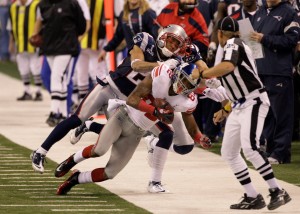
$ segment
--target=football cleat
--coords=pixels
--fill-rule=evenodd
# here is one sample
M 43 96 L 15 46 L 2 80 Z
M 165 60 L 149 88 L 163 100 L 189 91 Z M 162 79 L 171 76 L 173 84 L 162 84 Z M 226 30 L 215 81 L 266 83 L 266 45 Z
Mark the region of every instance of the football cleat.
M 72 131 L 70 136 L 70 140 L 71 144 L 75 144 L 80 140 L 82 136 L 85 132 L 89 131 L 87 127 L 86 126 L 85 122 L 83 122 L 80 126 L 73 130 Z M 88 119 L 88 120 L 92 121 L 94 118 L 92 117 Z
M 67 159 L 61 163 L 56 167 L 54 175 L 56 176 L 54 177 L 61 177 L 63 176 L 71 170 L 69 169 L 72 169 L 77 163 L 74 162 L 74 154 L 72 155 Z
M 249 210 L 256 209 L 261 209 L 265 207 L 266 205 L 264 199 L 261 194 L 258 194 L 256 198 L 248 197 L 246 192 L 242 198 L 241 202 L 234 204 L 230 206 L 230 209 Z
M 76 170 L 74 171 L 73 171 L 72 175 L 58 187 L 56 194 L 59 195 L 64 195 L 68 193 L 71 189 L 74 186 L 78 184 L 79 184 L 78 179 L 78 177 L 80 173 L 80 171 Z
M 45 155 L 44 155 L 40 153 L 35 152 L 37 151 L 33 151 L 30 156 L 30 157 L 32 161 L 32 166 L 34 170 L 34 171 L 39 172 L 42 174 L 44 171 L 44 165 L 45 159 Z
M 57 114 L 52 112 L 50 112 L 49 116 L 46 121 L 46 122 L 50 127 L 54 127 L 55 126 L 63 120 L 64 118 L 61 114 Z
M 276 209 L 281 206 L 291 201 L 291 197 L 289 195 L 284 189 L 280 190 L 279 188 L 273 188 L 269 189 L 270 194 L 268 195 L 271 197 L 270 202 L 267 207 L 268 207 L 269 210 L 273 210 Z
M 43 96 L 42 96 L 41 92 L 38 91 L 38 93 L 37 91 L 34 99 L 34 101 L 42 101 L 43 100 Z
M 25 101 L 32 100 L 32 95 L 26 92 L 24 92 L 24 94 L 20 97 L 17 98 L 17 101 Z
M 149 193 L 168 193 L 169 191 L 164 188 L 161 183 L 162 182 L 158 182 L 150 181 L 148 185 L 147 189 Z

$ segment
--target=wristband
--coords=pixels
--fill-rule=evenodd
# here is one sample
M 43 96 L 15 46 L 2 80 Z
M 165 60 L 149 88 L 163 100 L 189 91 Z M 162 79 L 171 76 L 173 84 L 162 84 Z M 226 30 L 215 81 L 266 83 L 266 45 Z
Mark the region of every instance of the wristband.
M 222 109 L 227 113 L 229 113 L 231 110 L 231 102 L 228 102 Z
M 145 101 L 141 99 L 137 107 L 137 109 L 143 112 L 144 112 L 148 113 L 153 114 L 155 110 L 155 107 L 146 103 Z
M 193 138 L 194 141 L 196 142 L 200 142 L 201 137 L 202 139 L 202 134 L 199 132 L 197 132 Z

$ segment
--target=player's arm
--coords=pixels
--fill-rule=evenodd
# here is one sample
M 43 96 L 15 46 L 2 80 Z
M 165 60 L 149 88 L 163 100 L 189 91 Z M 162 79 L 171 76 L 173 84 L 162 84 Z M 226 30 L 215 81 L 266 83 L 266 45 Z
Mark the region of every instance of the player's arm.
M 152 79 L 151 75 L 148 75 L 141 81 L 131 93 L 128 97 L 126 104 L 144 112 L 151 113 L 151 114 L 154 112 L 155 108 L 153 105 L 150 105 L 145 102 L 142 98 L 146 97 L 151 93 L 152 89 Z
M 205 79 L 206 79 L 223 76 L 231 72 L 235 69 L 235 65 L 232 62 L 228 61 L 224 61 L 215 66 L 206 70 L 201 71 L 200 74 L 200 78 Z
M 182 112 L 182 117 L 185 125 L 188 131 L 189 135 L 193 138 L 195 142 L 199 144 L 204 148 L 206 149 L 211 147 L 211 140 L 203 134 L 201 132 L 199 129 L 194 117 L 192 113 L 190 113 Z
M 151 71 L 153 68 L 159 65 L 157 62 L 148 62 L 144 61 L 144 53 L 141 48 L 140 48 L 136 45 L 135 44 L 133 48 L 130 52 L 131 58 L 131 66 L 134 71 L 144 73 Z

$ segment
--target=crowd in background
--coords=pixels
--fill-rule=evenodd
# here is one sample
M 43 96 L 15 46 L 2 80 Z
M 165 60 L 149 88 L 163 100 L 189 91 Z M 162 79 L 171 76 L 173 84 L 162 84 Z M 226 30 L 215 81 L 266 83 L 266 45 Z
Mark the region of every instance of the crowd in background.
M 82 100 L 90 87 L 95 84 L 97 70 L 106 66 L 106 52 L 114 51 L 118 52 L 117 59 L 118 64 L 127 55 L 127 50 L 132 44 L 132 38 L 137 33 L 145 31 L 156 37 L 159 27 L 175 22 L 176 12 L 179 18 L 178 24 L 184 28 L 194 44 L 199 48 L 204 60 L 208 59 L 207 64 L 213 67 L 218 42 L 215 35 L 216 31 L 215 25 L 216 21 L 228 15 L 238 20 L 253 17 L 259 6 L 264 8 L 264 2 L 248 1 L 241 2 L 234 0 L 229 1 L 217 0 L 198 0 L 197 11 L 193 9 L 179 12 L 177 3 L 172 2 L 185 2 L 185 0 L 170 1 L 166 0 L 134 0 L 141 1 L 141 6 L 130 9 L 126 3 L 132 0 L 115 0 L 116 30 L 113 39 L 109 41 L 105 41 L 105 21 L 103 17 L 103 1 L 96 6 L 96 1 L 88 0 L 87 3 L 90 20 L 85 15 L 86 25 L 86 30 L 72 36 L 79 39 L 81 46 L 81 53 L 78 59 L 74 57 L 78 54 L 74 42 L 74 52 L 70 52 L 70 57 L 77 61 L 77 80 L 73 79 L 74 85 L 78 83 L 79 95 L 73 96 L 73 102 L 79 104 L 78 100 Z M 267 143 L 266 151 L 275 163 L 287 163 L 291 162 L 290 151 L 292 141 L 300 140 L 299 118 L 300 96 L 300 71 L 299 58 L 300 45 L 291 48 L 285 41 L 280 41 L 282 45 L 273 47 L 266 36 L 273 33 L 268 25 L 254 26 L 254 30 L 260 33 L 264 33 L 266 39 L 257 42 L 262 43 L 265 53 L 265 58 L 257 61 L 259 75 L 266 87 L 271 101 L 271 107 L 264 132 L 264 137 L 261 141 L 262 148 Z M 23 51 L 30 52 L 30 50 L 13 49 L 10 45 L 10 38 L 13 34 L 13 19 L 9 21 L 12 16 L 11 5 L 16 1 L 0 0 L 0 63 L 12 60 Z M 198 123 L 199 128 L 215 142 L 222 136 L 222 126 L 213 124 L 212 120 L 213 114 L 220 108 L 220 104 L 211 100 L 199 96 L 199 103 L 194 115 Z M 64 83 L 64 90 L 59 92 L 58 88 L 50 94 L 53 102 L 47 124 L 54 126 L 67 116 L 67 111 L 55 112 L 54 105 L 59 109 L 61 99 L 66 103 L 67 83 Z M 29 69 L 32 72 L 36 86 L 41 86 L 39 74 L 36 69 L 41 70 L 42 65 L 36 68 L 29 66 L 27 71 L 22 71 L 22 66 L 18 66 L 24 85 L 24 94 L 18 100 L 42 100 L 38 87 L 35 98 L 31 96 L 29 88 Z M 180 22 L 184 19 L 197 20 L 191 24 L 191 29 Z M 299 14 L 300 2 L 296 1 L 289 2 Z M 26 5 L 39 0 L 16 0 L 17 3 Z M 107 69 L 103 69 L 101 74 L 100 70 L 97 75 L 100 80 L 104 79 Z M 165 18 L 175 9 L 174 19 Z M 99 60 L 105 63 L 101 66 L 97 65 L 97 57 L 99 53 Z M 16 57 L 18 63 L 24 64 L 24 60 L 20 62 L 20 57 Z M 278 91 L 278 83 L 285 92 Z M 38 18 L 42 14 L 41 21 L 45 18 L 40 10 Z M 69 58 L 63 61 L 66 65 L 69 64 Z M 27 28 L 33 30 L 31 23 Z M 98 40 L 95 44 L 93 34 Z M 54 69 L 50 60 L 52 74 Z M 283 33 L 278 27 L 278 34 Z M 47 56 L 45 49 L 42 55 Z M 81 72 L 88 69 L 89 73 Z M 9 28 L 7 23 L 12 23 Z M 295 57 L 291 61 L 291 55 Z M 57 113 L 62 114 L 58 118 Z M 20 45 L 15 41 L 16 46 Z M 50 79 L 55 81 L 55 77 Z M 40 32 L 31 32 L 36 34 Z M 58 52 L 54 54 L 62 54 Z

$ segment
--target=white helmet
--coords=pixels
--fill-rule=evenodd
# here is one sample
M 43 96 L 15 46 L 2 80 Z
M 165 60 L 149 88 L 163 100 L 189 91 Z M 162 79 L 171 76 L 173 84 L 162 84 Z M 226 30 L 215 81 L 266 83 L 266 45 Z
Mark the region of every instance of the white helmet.
M 196 65 L 194 64 L 183 63 L 174 69 L 174 72 L 172 78 L 173 85 L 173 89 L 176 94 L 188 95 L 194 91 L 197 88 L 200 81 L 199 79 L 193 79 L 192 77 L 192 73 L 193 71 L 196 67 Z
M 190 41 L 185 31 L 181 26 L 173 24 L 170 24 L 162 29 L 158 35 L 157 40 L 157 47 L 161 50 L 162 54 L 166 57 L 170 57 L 174 55 L 180 54 L 184 54 L 186 50 L 186 46 L 189 45 Z M 167 38 L 170 38 L 168 37 L 172 37 L 179 41 L 179 45 L 177 49 L 174 51 L 173 52 L 166 47 Z

